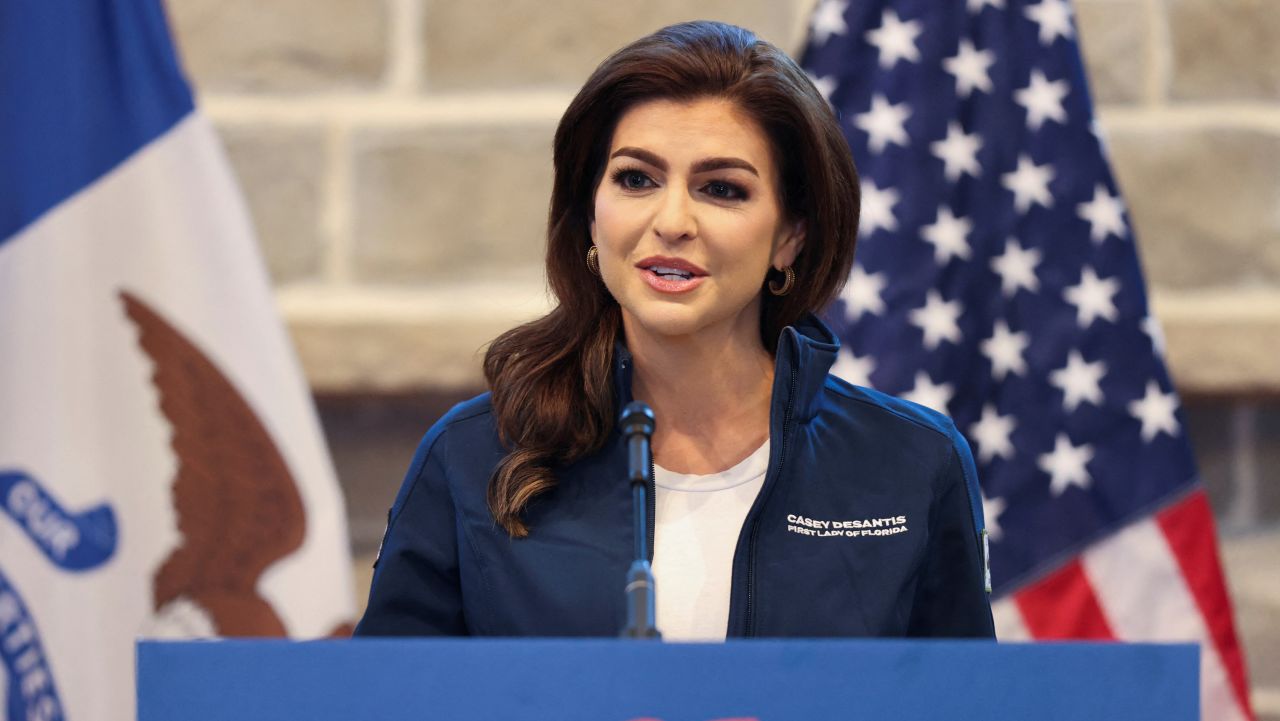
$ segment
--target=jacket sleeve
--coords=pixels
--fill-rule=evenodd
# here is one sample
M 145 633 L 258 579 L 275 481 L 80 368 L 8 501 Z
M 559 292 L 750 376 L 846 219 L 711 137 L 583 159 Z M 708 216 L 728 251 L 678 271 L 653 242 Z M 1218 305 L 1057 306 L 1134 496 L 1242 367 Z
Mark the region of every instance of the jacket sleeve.
M 455 507 L 446 479 L 442 422 L 428 432 L 421 443 L 389 514 L 388 524 L 377 559 L 367 609 L 353 634 L 357 636 L 417 636 L 464 635 L 468 633 L 462 607 L 457 539 L 458 535 Z
M 928 546 L 918 582 L 908 628 L 908 636 L 995 638 L 994 626 L 987 589 L 985 553 L 982 540 L 983 520 L 975 467 L 968 444 L 953 427 L 951 453 L 936 489 L 936 502 L 930 513 Z

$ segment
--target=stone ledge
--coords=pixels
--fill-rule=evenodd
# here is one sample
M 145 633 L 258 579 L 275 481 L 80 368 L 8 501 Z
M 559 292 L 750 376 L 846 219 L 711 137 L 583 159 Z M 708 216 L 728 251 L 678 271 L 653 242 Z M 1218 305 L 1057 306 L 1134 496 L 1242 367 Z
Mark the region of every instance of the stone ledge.
M 570 91 L 534 91 L 503 92 L 460 92 L 422 96 L 386 92 L 370 93 L 334 93 L 296 97 L 285 95 L 261 95 L 247 96 L 218 93 L 203 93 L 197 98 L 200 109 L 219 125 L 248 124 L 310 125 L 326 121 L 340 122 L 360 127 L 475 126 L 519 126 L 535 123 L 555 124 L 575 95 Z
M 335 93 L 295 96 L 281 94 L 243 95 L 214 92 L 199 93 L 198 107 L 220 126 L 247 124 L 314 125 L 332 120 L 356 126 L 394 127 L 421 126 L 526 125 L 530 123 L 556 123 L 575 94 L 570 90 L 532 90 L 500 92 L 448 92 L 425 95 L 409 95 L 397 92 Z M 1150 106 L 1100 104 L 1097 109 L 1098 120 L 1105 132 L 1134 130 L 1222 128 L 1280 132 L 1280 106 L 1274 103 L 1245 101 L 1184 103 Z
M 279 292 L 278 298 L 313 390 L 320 393 L 381 393 L 478 387 L 484 384 L 480 366 L 483 347 L 500 333 L 546 312 L 551 307 L 541 279 L 532 279 L 490 287 L 471 285 L 421 290 L 387 288 L 338 290 L 321 287 L 291 288 Z M 1280 345 L 1280 291 L 1158 292 L 1151 302 L 1166 331 L 1169 365 L 1183 395 L 1219 395 L 1280 394 L 1280 362 L 1276 361 L 1273 349 Z
M 1103 105 L 1098 108 L 1097 116 L 1104 133 L 1130 131 L 1221 129 L 1246 129 L 1270 132 L 1280 131 L 1280 106 L 1274 103 L 1254 102 L 1205 102 L 1147 106 L 1129 106 Z
M 276 293 L 311 388 L 317 393 L 385 393 L 483 386 L 481 365 L 483 347 L 501 332 L 546 313 L 551 307 L 541 278 L 491 285 L 472 283 L 451 287 L 438 285 L 430 291 L 391 288 L 342 290 L 322 287 L 292 287 Z
M 1152 299 L 1152 309 L 1164 326 L 1171 371 L 1181 393 L 1185 395 L 1280 395 L 1280 365 L 1273 350 L 1280 344 L 1280 290 L 1261 290 L 1250 291 L 1156 292 Z

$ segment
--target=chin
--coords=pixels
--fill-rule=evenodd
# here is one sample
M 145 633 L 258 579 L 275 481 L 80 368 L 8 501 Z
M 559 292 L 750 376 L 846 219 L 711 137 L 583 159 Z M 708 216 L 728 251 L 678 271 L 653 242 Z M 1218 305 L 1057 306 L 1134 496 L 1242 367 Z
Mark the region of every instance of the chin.
M 633 311 L 624 310 L 624 319 L 628 315 L 633 326 L 646 333 L 657 336 L 670 337 L 678 337 L 691 335 L 697 332 L 706 325 L 707 320 L 703 314 L 692 308 L 673 304 L 666 308 L 644 308 Z

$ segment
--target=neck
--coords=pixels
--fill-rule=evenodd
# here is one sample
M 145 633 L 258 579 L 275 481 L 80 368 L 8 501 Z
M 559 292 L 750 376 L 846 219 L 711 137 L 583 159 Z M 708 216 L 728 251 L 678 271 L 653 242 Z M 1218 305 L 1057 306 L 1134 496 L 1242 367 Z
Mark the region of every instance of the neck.
M 633 396 L 651 405 L 657 419 L 653 442 L 655 460 L 669 470 L 688 473 L 715 473 L 745 458 L 767 439 L 775 362 L 760 340 L 758 327 L 702 331 L 697 336 L 655 337 L 624 321 L 628 346 L 634 360 Z

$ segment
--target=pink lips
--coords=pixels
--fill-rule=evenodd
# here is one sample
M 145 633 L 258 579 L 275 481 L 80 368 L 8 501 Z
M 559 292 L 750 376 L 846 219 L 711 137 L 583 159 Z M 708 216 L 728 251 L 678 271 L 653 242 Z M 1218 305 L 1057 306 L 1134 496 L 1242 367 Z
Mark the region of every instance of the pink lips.
M 699 286 L 707 275 L 705 270 L 683 259 L 661 256 L 653 256 L 643 260 L 635 265 L 648 285 L 661 293 L 682 293 L 690 291 Z

